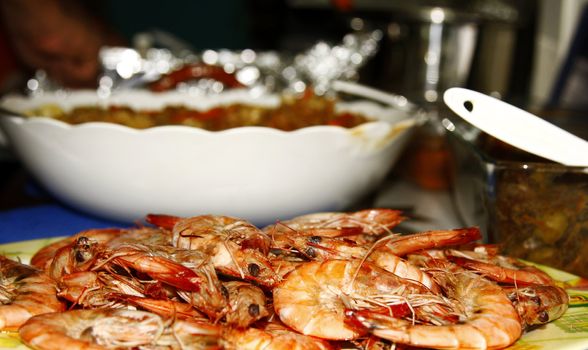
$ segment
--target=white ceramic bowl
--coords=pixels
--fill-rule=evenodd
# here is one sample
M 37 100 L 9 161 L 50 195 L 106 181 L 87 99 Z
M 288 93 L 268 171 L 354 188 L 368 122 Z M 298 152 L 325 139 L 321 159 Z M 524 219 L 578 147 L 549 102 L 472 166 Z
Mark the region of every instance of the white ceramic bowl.
M 17 116 L 0 118 L 0 125 L 15 153 L 44 187 L 62 201 L 83 211 L 105 218 L 126 222 L 141 220 L 148 213 L 161 213 L 185 216 L 201 214 L 221 214 L 245 218 L 259 226 L 306 213 L 329 210 L 342 210 L 380 184 L 401 153 L 417 120 L 413 115 L 365 101 L 336 106 L 340 109 L 358 111 L 378 120 L 349 129 L 333 126 L 315 126 L 288 132 L 262 127 L 244 127 L 215 132 L 184 126 L 163 126 L 140 130 L 116 124 L 96 122 L 74 125 L 43 117 L 22 118 Z M 253 97 L 245 91 L 233 91 L 216 96 L 196 97 L 176 92 L 155 94 L 144 91 L 126 91 L 101 101 L 94 92 L 79 91 L 68 94 L 47 95 L 33 98 L 10 96 L 3 99 L 2 105 L 17 111 L 29 110 L 48 103 L 56 103 L 66 110 L 74 105 L 123 104 L 139 108 L 155 108 L 174 103 L 205 109 L 215 105 L 239 102 L 274 105 L 280 102 L 277 96 Z

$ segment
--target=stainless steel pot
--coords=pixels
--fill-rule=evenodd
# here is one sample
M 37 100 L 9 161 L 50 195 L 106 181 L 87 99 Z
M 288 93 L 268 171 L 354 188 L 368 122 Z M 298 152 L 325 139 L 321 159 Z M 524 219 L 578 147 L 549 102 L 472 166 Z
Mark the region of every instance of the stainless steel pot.
M 491 14 L 491 10 L 472 6 L 465 10 L 449 7 L 407 5 L 389 9 L 383 16 L 386 34 L 374 71 L 378 73 L 372 78 L 374 84 L 383 89 L 404 95 L 411 100 L 424 106 L 440 103 L 440 97 L 447 88 L 465 86 L 471 81 L 484 93 L 504 92 L 508 84 L 515 42 L 515 23 L 517 16 L 516 10 L 508 8 L 499 8 L 503 12 Z

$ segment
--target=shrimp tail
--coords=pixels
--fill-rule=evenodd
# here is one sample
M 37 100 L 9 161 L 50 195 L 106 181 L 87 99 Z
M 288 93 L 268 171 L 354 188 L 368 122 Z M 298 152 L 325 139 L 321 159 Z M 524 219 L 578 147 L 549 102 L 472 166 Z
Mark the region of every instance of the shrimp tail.
M 145 218 L 145 220 L 149 223 L 158 227 L 171 230 L 174 226 L 181 218 L 176 216 L 160 214 L 147 214 Z
M 379 317 L 376 315 L 381 315 L 385 317 L 399 318 L 405 317 L 410 315 L 412 311 L 407 303 L 401 303 L 403 304 L 393 305 L 393 306 L 361 310 L 357 309 L 346 308 L 344 313 L 345 315 L 345 323 L 356 329 L 362 329 L 367 333 L 368 330 L 373 329 L 376 325 L 376 323 L 369 323 L 364 320 L 368 320 L 368 316 Z

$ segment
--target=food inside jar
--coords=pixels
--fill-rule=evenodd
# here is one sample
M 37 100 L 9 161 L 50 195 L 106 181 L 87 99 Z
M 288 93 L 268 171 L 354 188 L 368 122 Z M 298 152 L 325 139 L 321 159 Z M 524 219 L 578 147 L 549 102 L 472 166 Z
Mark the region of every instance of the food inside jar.
M 503 245 L 505 251 L 514 256 L 565 270 L 583 276 L 588 276 L 588 257 L 585 253 L 588 248 L 588 174 L 564 173 L 518 169 L 504 169 L 497 174 L 496 185 L 496 199 L 493 228 L 495 241 Z
M 488 155 L 497 161 L 496 165 L 489 179 L 491 183 L 486 195 L 489 214 L 488 228 L 490 241 L 501 245 L 507 254 L 534 262 L 555 267 L 582 276 L 588 276 L 588 257 L 585 253 L 588 249 L 588 175 L 580 168 L 568 167 L 545 160 L 517 149 L 489 136 L 479 138 L 478 146 Z

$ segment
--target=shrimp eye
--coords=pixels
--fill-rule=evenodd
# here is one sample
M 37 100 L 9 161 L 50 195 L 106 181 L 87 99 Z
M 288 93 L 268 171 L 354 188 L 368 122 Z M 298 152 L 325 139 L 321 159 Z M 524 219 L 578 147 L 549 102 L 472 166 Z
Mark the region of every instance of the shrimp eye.
M 82 331 L 80 335 L 80 338 L 83 340 L 88 340 L 93 341 L 94 339 L 93 334 L 92 336 L 93 328 L 94 327 L 90 326 Z
M 87 251 L 79 250 L 75 252 L 75 260 L 79 263 L 85 262 L 86 261 L 91 258 L 91 253 Z
M 543 323 L 545 323 L 549 321 L 549 314 L 545 311 L 544 311 L 538 314 L 538 320 Z
M 315 248 L 314 250 L 312 247 L 308 247 L 305 251 L 305 254 L 310 257 L 313 258 L 317 257 L 316 256 Z
M 270 248 L 270 253 L 277 256 L 281 256 L 283 253 L 282 249 L 276 248 Z
M 307 240 L 311 243 L 320 243 L 322 241 L 322 237 L 318 236 L 312 236 Z
M 229 298 L 229 294 L 228 290 L 225 286 L 221 286 L 221 292 L 224 297 L 228 299 Z
M 255 277 L 257 277 L 258 276 L 260 272 L 260 268 L 257 264 L 253 263 L 249 263 L 251 264 L 248 264 L 248 270 L 251 275 Z
M 88 250 L 91 248 L 92 244 L 92 243 L 88 238 L 81 236 L 83 237 L 78 238 L 78 239 L 76 242 L 76 247 L 78 247 L 82 249 Z
M 537 305 L 541 305 L 541 299 L 537 296 L 532 296 L 534 297 L 530 297 L 530 299 L 533 303 Z
M 255 317 L 257 317 L 260 313 L 260 308 L 258 304 L 250 304 L 248 308 L 248 312 L 250 316 Z

